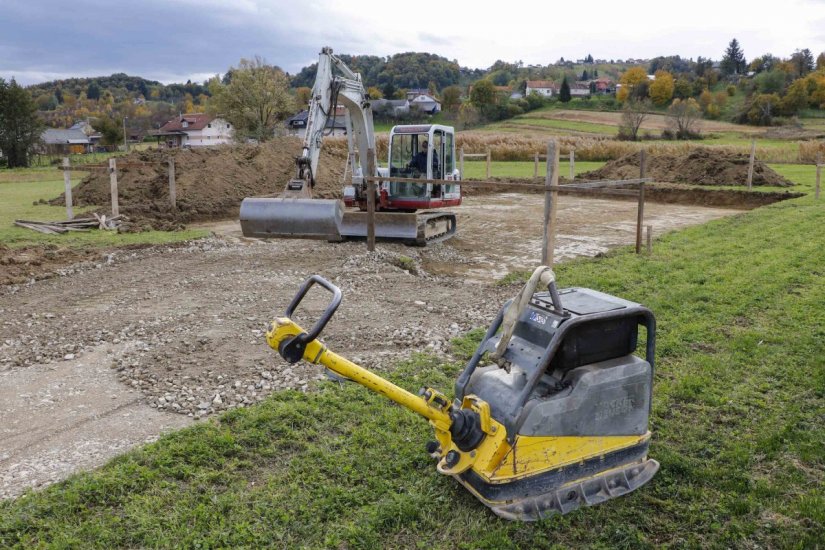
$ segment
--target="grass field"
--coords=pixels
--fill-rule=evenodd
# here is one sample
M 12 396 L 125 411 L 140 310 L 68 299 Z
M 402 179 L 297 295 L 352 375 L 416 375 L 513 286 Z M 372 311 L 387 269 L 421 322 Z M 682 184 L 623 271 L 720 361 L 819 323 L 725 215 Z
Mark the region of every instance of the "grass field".
M 455 482 L 437 474 L 423 447 L 432 435 L 426 422 L 360 387 L 325 383 L 309 395 L 293 391 L 278 393 L 261 404 L 176 433 L 116 459 L 104 467 L 0 505 L 0 547 L 111 547 L 453 548 L 457 549 L 583 547 L 606 548 L 815 548 L 825 540 L 825 289 L 822 281 L 825 267 L 825 203 L 807 196 L 666 235 L 656 241 L 652 256 L 638 256 L 623 248 L 597 260 L 573 261 L 556 268 L 562 286 L 588 286 L 646 304 L 656 313 L 659 330 L 650 455 L 662 464 L 652 483 L 624 498 L 530 525 L 498 520 Z M 388 377 L 413 392 L 425 383 L 449 392 L 462 362 L 443 362 L 429 355 L 414 354 Z M 454 342 L 456 353 L 466 359 L 479 335 L 477 330 Z
M 616 137 L 622 113 L 564 109 L 555 105 L 480 127 L 477 131 L 491 133 L 514 133 L 533 136 L 575 135 L 601 137 Z M 703 139 L 690 142 L 699 145 L 725 145 L 749 148 L 752 139 L 756 138 L 759 149 L 767 152 L 775 160 L 796 159 L 799 151 L 799 142 L 795 139 L 764 138 L 760 136 L 766 129 L 720 121 L 704 120 L 700 122 Z M 661 114 L 651 114 L 642 126 L 641 135 L 648 135 L 644 142 L 648 144 L 679 143 L 656 138 L 667 125 L 667 117 Z M 802 118 L 804 129 L 816 129 L 825 128 L 825 119 Z
M 50 221 L 66 219 L 66 207 L 33 204 L 40 199 L 48 200 L 60 195 L 64 189 L 62 172 L 52 168 L 0 170 L 0 244 L 15 247 L 39 244 L 58 244 L 73 247 L 96 246 L 113 246 L 135 244 L 158 244 L 181 241 L 204 236 L 208 233 L 201 230 L 189 230 L 172 232 L 154 231 L 121 234 L 113 231 L 72 232 L 64 235 L 47 235 L 12 225 L 15 219 Z M 73 172 L 72 184 L 77 185 L 85 173 Z M 75 217 L 90 209 L 74 207 Z
M 522 179 L 533 178 L 535 170 L 535 162 L 505 161 L 491 161 L 491 177 L 508 177 Z M 481 180 L 486 177 L 486 161 L 465 160 L 464 166 L 465 170 L 464 178 Z M 604 165 L 604 162 L 577 161 L 573 167 L 576 174 L 597 169 Z M 559 161 L 560 176 L 565 177 L 569 176 L 569 161 Z M 539 164 L 539 178 L 545 178 L 546 163 L 542 160 Z

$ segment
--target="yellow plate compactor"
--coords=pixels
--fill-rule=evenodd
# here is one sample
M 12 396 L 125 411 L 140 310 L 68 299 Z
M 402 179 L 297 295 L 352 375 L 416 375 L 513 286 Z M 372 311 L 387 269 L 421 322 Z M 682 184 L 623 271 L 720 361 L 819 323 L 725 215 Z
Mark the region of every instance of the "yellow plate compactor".
M 540 266 L 517 296 L 505 304 L 456 382 L 454 401 L 432 388 L 423 387 L 417 396 L 330 351 L 317 338 L 338 307 L 342 297 L 340 289 L 316 274 L 307 280 L 292 301 L 283 318 L 276 319 L 267 335 L 268 344 L 291 364 L 303 360 L 320 365 L 385 396 L 429 420 L 437 439 L 427 445 L 427 451 L 438 460 L 437 471 L 451 476 L 500 517 L 530 522 L 555 513 L 564 513 L 629 493 L 651 480 L 660 465 L 647 457 L 651 433 L 647 427 L 651 407 L 655 341 L 655 320 L 651 311 L 638 304 L 586 288 L 556 289 L 554 272 Z M 333 299 L 309 333 L 290 319 L 309 289 L 317 283 L 331 292 Z M 645 327 L 645 360 L 635 355 L 640 325 Z

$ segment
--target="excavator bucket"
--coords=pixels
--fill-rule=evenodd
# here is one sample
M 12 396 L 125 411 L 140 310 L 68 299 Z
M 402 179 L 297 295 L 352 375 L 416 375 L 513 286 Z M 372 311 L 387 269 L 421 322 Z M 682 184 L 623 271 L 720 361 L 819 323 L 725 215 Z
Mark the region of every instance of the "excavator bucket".
M 253 197 L 244 199 L 241 204 L 240 213 L 241 228 L 244 236 L 259 238 L 293 238 L 322 239 L 337 242 L 343 238 L 340 232 L 343 216 L 343 204 L 340 200 L 330 199 L 282 198 Z

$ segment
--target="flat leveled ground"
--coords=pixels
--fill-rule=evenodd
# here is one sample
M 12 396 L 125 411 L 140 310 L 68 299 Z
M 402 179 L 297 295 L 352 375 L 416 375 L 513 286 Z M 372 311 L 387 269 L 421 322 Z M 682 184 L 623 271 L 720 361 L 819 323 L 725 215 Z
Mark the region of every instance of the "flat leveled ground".
M 376 254 L 367 253 L 364 243 L 331 244 L 313 241 L 258 241 L 243 239 L 236 222 L 215 224 L 195 230 L 211 229 L 222 236 L 190 245 L 117 252 L 81 266 L 71 274 L 26 285 L 0 288 L 0 404 L 0 497 L 10 497 L 64 478 L 74 471 L 96 467 L 126 449 L 212 413 L 256 402 L 280 388 L 307 389 L 323 376 L 315 366 L 287 366 L 263 341 L 268 320 L 281 313 L 302 281 L 314 272 L 327 276 L 344 290 L 344 303 L 323 335 L 330 347 L 378 371 L 390 368 L 414 350 L 445 354 L 448 340 L 489 322 L 512 291 L 492 284 L 511 271 L 534 268 L 541 256 L 543 196 L 514 194 L 471 196 L 458 210 L 460 234 L 450 241 L 422 249 L 380 242 Z M 561 260 L 593 255 L 634 242 L 636 203 L 564 196 L 560 198 L 557 255 Z M 740 212 L 724 209 L 648 204 L 646 223 L 654 226 L 654 235 Z M 309 298 L 309 314 L 318 314 L 326 296 L 320 293 Z

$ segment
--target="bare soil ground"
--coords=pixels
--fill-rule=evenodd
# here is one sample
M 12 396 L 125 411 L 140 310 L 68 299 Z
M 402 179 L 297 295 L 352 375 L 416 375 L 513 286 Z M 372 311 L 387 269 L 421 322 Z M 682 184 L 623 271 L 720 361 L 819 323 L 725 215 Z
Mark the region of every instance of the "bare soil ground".
M 495 286 L 492 281 L 511 270 L 533 268 L 540 256 L 542 196 L 508 194 L 471 197 L 458 209 L 460 234 L 450 241 L 421 249 L 383 242 L 372 255 L 361 242 L 333 244 L 315 241 L 285 240 L 265 242 L 243 239 L 236 222 L 210 224 L 220 236 L 182 246 L 115 251 L 101 261 L 74 266 L 59 277 L 0 288 L 0 497 L 9 497 L 63 478 L 76 470 L 98 466 L 113 456 L 162 432 L 221 411 L 257 402 L 273 391 L 290 388 L 306 392 L 324 373 L 314 366 L 286 364 L 264 342 L 264 332 L 273 316 L 280 315 L 304 278 L 318 272 L 342 287 L 344 302 L 322 337 L 332 349 L 372 369 L 385 370 L 414 351 L 448 353 L 448 340 L 472 328 L 485 326 L 515 289 Z M 557 257 L 592 255 L 632 241 L 636 206 L 627 202 L 561 197 Z M 655 234 L 731 214 L 731 210 L 650 204 L 646 222 L 655 226 Z M 312 291 L 297 321 L 308 325 L 327 303 L 325 293 Z
M 294 176 L 295 165 L 294 158 L 301 152 L 301 140 L 296 137 L 281 137 L 260 145 L 230 145 L 196 149 L 148 150 L 138 151 L 118 159 L 118 184 L 120 212 L 141 226 L 157 229 L 176 229 L 189 222 L 219 219 L 237 215 L 241 199 L 250 196 L 277 195 L 283 191 L 284 184 Z M 328 139 L 321 154 L 319 172 L 314 193 L 319 198 L 340 198 L 346 158 L 346 141 L 341 139 Z M 99 206 L 107 214 L 110 202 L 110 176 L 106 170 L 93 170 L 73 191 L 73 201 L 80 206 Z M 168 160 L 174 157 L 176 180 L 176 210 L 170 206 Z M 62 194 L 49 202 L 56 205 L 66 204 Z
M 665 154 L 649 155 L 646 164 L 648 176 L 658 182 L 681 183 L 699 185 L 731 185 L 746 186 L 749 167 L 749 156 L 726 152 L 696 149 L 684 154 Z M 608 162 L 601 169 L 581 174 L 581 178 L 587 180 L 610 179 L 628 179 L 638 177 L 639 171 L 639 155 L 631 154 Z M 752 184 L 756 186 L 770 186 L 789 187 L 795 185 L 774 171 L 764 162 L 755 160 Z

